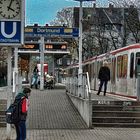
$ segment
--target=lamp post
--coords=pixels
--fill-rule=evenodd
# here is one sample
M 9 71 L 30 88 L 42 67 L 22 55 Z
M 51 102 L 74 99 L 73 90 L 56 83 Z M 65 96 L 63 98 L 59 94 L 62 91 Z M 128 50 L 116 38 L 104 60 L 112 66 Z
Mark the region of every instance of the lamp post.
M 87 1 L 96 1 L 94 0 L 76 0 L 74 1 L 79 1 L 80 2 L 79 17 L 79 62 L 78 77 L 78 96 L 81 96 L 82 94 L 82 72 L 83 74 L 82 65 L 82 32 L 83 28 L 82 25 L 83 13 L 82 2 Z

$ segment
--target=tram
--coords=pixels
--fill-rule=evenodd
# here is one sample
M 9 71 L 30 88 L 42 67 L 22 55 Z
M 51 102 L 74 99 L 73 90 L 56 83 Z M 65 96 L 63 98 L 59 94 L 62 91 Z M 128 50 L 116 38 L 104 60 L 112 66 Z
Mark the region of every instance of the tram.
M 89 59 L 82 62 L 83 73 L 86 72 L 88 72 L 90 80 L 90 84 L 91 90 L 98 90 L 98 84 L 99 80 L 98 77 L 98 73 L 100 68 L 103 64 L 104 60 L 108 62 L 108 67 L 110 68 L 111 74 L 111 79 L 108 84 L 107 92 L 111 93 L 109 94 L 114 94 L 118 95 L 132 98 L 136 99 L 137 97 L 137 69 L 139 64 L 140 66 L 140 43 L 138 43 L 136 44 L 130 45 L 125 47 L 114 50 L 108 53 L 93 57 Z M 77 64 L 67 67 L 65 70 L 67 74 L 72 75 L 78 74 L 78 64 Z

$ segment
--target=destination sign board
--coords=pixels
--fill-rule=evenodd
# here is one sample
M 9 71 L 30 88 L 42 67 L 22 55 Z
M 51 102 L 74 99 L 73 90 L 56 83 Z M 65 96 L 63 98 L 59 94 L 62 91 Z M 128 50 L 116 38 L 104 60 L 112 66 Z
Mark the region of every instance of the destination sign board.
M 58 27 L 60 28 L 54 27 L 26 27 L 25 30 L 25 35 L 33 35 L 31 36 L 36 35 L 51 36 L 63 36 L 78 37 L 79 35 L 79 28 L 70 28 Z

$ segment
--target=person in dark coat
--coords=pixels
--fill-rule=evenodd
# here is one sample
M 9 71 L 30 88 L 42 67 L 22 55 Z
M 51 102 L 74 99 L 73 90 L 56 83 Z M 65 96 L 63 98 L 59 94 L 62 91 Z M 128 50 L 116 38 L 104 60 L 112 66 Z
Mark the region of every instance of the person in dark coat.
M 16 95 L 18 96 L 15 97 L 15 99 L 20 100 L 18 99 L 22 100 L 21 103 L 21 110 L 20 114 L 21 112 L 21 117 L 19 122 L 15 124 L 16 132 L 16 136 L 17 134 L 16 140 L 26 140 L 26 121 L 28 109 L 29 104 L 29 100 L 28 97 L 30 96 L 31 90 L 30 88 L 26 87 L 22 89 L 24 90 Z
M 108 62 L 106 60 L 103 64 L 103 66 L 101 67 L 99 71 L 98 78 L 100 80 L 99 89 L 97 95 L 99 95 L 101 91 L 103 84 L 104 86 L 104 97 L 106 94 L 107 86 L 108 82 L 110 79 L 110 70 L 108 66 L 107 67 Z

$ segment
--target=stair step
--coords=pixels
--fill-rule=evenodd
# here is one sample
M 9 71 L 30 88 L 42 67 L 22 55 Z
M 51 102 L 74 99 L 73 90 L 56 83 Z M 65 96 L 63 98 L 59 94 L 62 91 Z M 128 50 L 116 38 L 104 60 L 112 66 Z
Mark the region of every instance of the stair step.
M 103 117 L 140 117 L 140 112 L 134 111 L 93 111 L 92 114 L 93 117 L 98 117 L 96 116 L 100 117 L 98 116 Z
M 4 115 L 0 115 L 0 123 L 2 121 L 6 121 L 6 116 Z
M 123 101 L 105 100 L 96 100 L 92 101 L 92 121 L 93 127 L 136 127 L 140 128 L 140 102 L 134 101 Z
M 7 100 L 5 99 L 0 99 L 0 105 L 3 104 L 7 105 L 5 104 L 7 104 Z
M 140 123 L 140 117 L 93 117 L 92 120 L 93 124 L 94 122 L 99 123 Z
M 6 121 L 4 122 L 0 122 L 0 127 L 6 127 Z
M 0 106 L 0 110 L 6 110 L 7 106 L 3 104 L 1 105 Z
M 92 125 L 93 129 L 95 127 L 123 127 L 126 128 L 124 127 L 129 128 L 140 128 L 140 123 L 92 123 Z
M 94 100 L 93 102 L 92 100 L 92 105 L 117 105 L 130 106 L 130 105 L 133 106 L 140 106 L 140 102 L 136 101 L 120 101 L 106 100 Z
M 129 106 L 115 105 L 93 105 L 92 107 L 94 112 L 94 109 L 96 111 L 100 110 L 103 111 L 101 110 L 112 111 L 140 111 L 140 106 Z
M 5 110 L 0 110 L 0 115 L 5 115 Z

